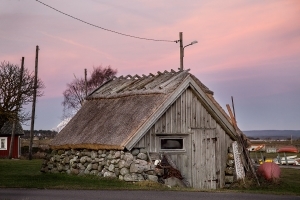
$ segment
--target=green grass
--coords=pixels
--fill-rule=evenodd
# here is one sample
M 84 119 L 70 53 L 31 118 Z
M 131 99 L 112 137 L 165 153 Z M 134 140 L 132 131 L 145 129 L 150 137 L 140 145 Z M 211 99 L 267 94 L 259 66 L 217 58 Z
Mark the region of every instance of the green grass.
M 42 173 L 39 171 L 42 164 L 42 160 L 14 160 L 0 159 L 0 170 L 1 176 L 0 183 L 0 187 L 5 188 L 27 188 L 68 189 L 142 189 L 146 190 L 153 189 L 158 189 L 165 188 L 160 184 L 152 182 L 138 183 L 129 183 L 115 179 L 102 178 L 95 176 L 79 176 L 64 174 L 60 174 Z
M 42 164 L 42 160 L 16 160 L 0 159 L 0 171 L 1 175 L 0 184 L 0 188 L 26 188 L 69 189 L 104 189 L 127 190 L 170 190 L 169 188 L 157 183 L 145 181 L 146 182 L 130 183 L 113 179 L 102 178 L 95 176 L 79 176 L 64 174 L 60 174 L 42 173 L 39 171 Z M 300 169 L 281 169 L 282 175 L 280 181 L 272 184 L 264 180 L 261 187 L 253 186 L 241 186 L 228 190 L 223 189 L 220 191 L 242 192 L 278 194 L 300 195 Z M 194 191 L 198 191 L 200 190 L 187 188 L 183 189 L 177 188 L 172 188 L 172 190 Z
M 246 179 L 246 184 L 241 184 L 240 186 L 233 188 L 233 190 L 241 192 L 262 193 L 270 194 L 289 195 L 300 195 L 300 168 L 298 169 L 285 168 L 281 168 L 281 176 L 279 181 L 273 182 L 267 181 L 261 178 L 260 179 L 260 184 L 262 185 L 258 186 L 254 185 L 250 186 L 254 179 L 250 180 L 252 181 L 250 184 Z

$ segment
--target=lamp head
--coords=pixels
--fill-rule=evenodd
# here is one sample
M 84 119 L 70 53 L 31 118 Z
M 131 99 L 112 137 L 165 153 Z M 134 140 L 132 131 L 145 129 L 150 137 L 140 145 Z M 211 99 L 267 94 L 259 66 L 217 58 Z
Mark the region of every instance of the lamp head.
M 198 43 L 198 41 L 194 40 L 196 41 L 192 41 L 191 44 L 192 45 Z

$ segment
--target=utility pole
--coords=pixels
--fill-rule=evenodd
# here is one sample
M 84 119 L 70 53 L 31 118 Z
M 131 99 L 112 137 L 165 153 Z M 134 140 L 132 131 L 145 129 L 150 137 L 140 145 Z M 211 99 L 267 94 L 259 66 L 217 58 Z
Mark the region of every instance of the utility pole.
M 24 68 L 24 57 L 22 57 L 20 73 L 19 78 L 18 92 L 17 101 L 17 106 L 15 116 L 13 116 L 13 120 L 12 129 L 10 145 L 9 150 L 9 159 L 13 158 L 12 157 L 12 154 L 13 150 L 15 133 L 16 127 L 16 123 L 18 119 L 18 114 L 20 107 L 20 101 L 22 93 L 21 92 L 22 87 L 22 83 Z
M 34 88 L 33 100 L 32 107 L 32 112 L 31 123 L 30 138 L 29 155 L 29 160 L 32 160 L 32 149 L 33 137 L 34 127 L 35 113 L 36 101 L 37 85 L 38 65 L 38 56 L 39 46 L 36 46 L 36 50 L 35 67 L 35 71 Z
M 184 55 L 182 54 L 184 54 L 183 49 L 183 39 L 182 32 L 179 32 L 179 36 L 180 48 L 180 71 L 184 70 L 183 69 L 183 59 Z
M 87 97 L 87 69 L 84 69 L 85 81 L 85 97 Z
M 185 47 L 198 43 L 196 40 L 192 41 L 190 44 L 183 46 L 183 36 L 182 32 L 179 32 L 179 39 L 177 42 L 176 40 L 176 44 L 179 40 L 180 43 L 180 66 L 179 70 L 182 71 L 183 71 L 183 65 L 184 49 Z

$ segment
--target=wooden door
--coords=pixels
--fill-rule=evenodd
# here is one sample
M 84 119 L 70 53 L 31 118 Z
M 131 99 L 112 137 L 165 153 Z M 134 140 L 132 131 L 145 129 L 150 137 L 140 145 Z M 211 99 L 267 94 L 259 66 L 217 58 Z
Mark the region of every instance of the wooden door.
M 191 166 L 192 161 L 191 156 L 191 135 L 189 134 L 184 134 L 180 136 L 173 135 L 167 136 L 166 135 L 162 136 L 157 136 L 157 139 L 156 144 L 158 145 L 157 148 L 160 153 L 168 154 L 178 170 L 179 170 L 181 174 L 184 178 L 183 182 L 187 185 L 185 186 L 191 186 L 192 175 Z M 165 138 L 174 139 L 183 139 L 183 149 L 161 149 L 160 142 L 160 140 Z
M 218 177 L 216 170 L 216 149 L 218 140 L 216 136 L 216 129 L 194 129 L 192 140 L 192 184 L 194 188 L 207 189 L 217 189 Z

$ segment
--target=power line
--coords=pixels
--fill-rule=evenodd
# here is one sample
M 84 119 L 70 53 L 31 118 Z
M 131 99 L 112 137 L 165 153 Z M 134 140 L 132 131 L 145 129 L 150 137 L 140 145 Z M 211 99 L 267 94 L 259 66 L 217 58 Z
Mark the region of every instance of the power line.
M 147 38 L 135 36 L 127 34 L 122 33 L 108 29 L 101 27 L 91 23 L 85 21 L 68 14 L 61 11 L 42 2 L 38 0 L 35 0 L 38 2 L 62 14 L 67 16 L 84 23 L 97 28 L 107 31 L 117 34 L 133 38 L 145 40 L 161 42 L 176 42 L 177 44 L 178 40 L 173 40 L 175 41 L 169 40 L 163 40 Z

